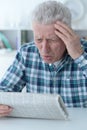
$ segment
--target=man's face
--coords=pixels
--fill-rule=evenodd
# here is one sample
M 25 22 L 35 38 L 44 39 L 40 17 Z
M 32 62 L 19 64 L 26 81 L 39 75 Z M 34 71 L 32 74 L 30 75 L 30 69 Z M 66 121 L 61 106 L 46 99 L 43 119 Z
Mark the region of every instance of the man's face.
M 62 40 L 57 36 L 56 35 L 54 31 L 55 31 L 54 24 L 47 25 L 35 23 L 33 23 L 34 38 L 35 42 L 36 45 L 43 60 L 47 63 L 53 63 L 59 60 L 63 57 L 64 51 L 65 53 L 66 48 Z

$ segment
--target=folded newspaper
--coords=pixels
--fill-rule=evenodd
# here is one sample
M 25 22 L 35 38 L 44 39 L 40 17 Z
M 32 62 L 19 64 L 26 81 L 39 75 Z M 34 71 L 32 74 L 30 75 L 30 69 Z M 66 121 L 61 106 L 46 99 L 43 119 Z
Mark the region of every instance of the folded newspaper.
M 59 119 L 64 120 L 68 119 L 68 113 L 61 97 L 59 96 L 61 95 L 53 94 L 44 94 L 28 93 L 12 92 L 0 92 L 0 104 L 5 104 L 12 107 L 13 109 L 11 113 L 10 112 L 9 117 L 17 117 L 30 118 L 34 118 L 51 119 Z

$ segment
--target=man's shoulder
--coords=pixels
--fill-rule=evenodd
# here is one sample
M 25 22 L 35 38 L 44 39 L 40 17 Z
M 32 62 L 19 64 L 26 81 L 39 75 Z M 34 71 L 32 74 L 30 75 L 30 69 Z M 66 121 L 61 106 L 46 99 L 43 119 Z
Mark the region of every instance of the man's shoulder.
M 34 42 L 30 42 L 28 43 L 24 43 L 21 47 L 22 50 L 26 49 L 35 48 L 36 48 L 35 43 Z
M 87 40 L 83 39 L 81 39 L 81 44 L 84 50 L 87 52 Z
M 87 47 L 87 40 L 83 39 L 81 39 L 81 43 L 82 45 Z
M 37 48 L 34 42 L 28 42 L 30 43 L 26 43 L 22 45 L 20 50 L 24 52 L 37 52 L 38 49 Z

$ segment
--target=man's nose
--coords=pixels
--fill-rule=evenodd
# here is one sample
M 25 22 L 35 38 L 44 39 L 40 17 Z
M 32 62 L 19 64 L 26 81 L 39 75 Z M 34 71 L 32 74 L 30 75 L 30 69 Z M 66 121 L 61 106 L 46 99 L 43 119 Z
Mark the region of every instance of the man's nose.
M 44 40 L 42 44 L 42 49 L 43 53 L 48 53 L 50 51 L 50 47 L 48 41 L 46 40 Z

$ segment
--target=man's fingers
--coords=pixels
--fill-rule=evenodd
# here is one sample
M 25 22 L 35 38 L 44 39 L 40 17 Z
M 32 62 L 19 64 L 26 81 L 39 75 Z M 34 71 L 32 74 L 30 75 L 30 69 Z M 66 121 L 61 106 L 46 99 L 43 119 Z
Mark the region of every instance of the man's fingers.
M 1 115 L 0 113 L 0 117 L 5 117 L 9 115 L 9 113 L 2 113 Z
M 74 33 L 74 32 L 69 26 L 62 22 L 58 21 L 57 20 L 56 24 L 61 26 L 66 29 L 69 33 L 73 35 Z
M 2 105 L 1 103 L 0 108 L 0 117 L 3 117 L 8 115 L 13 109 L 12 107 L 6 105 Z
M 58 31 L 55 31 L 55 33 L 65 44 L 65 40 L 67 40 L 67 37 L 63 35 L 63 34 Z
M 57 31 L 62 34 L 66 37 L 67 35 L 67 31 L 63 28 L 62 27 L 57 25 L 56 23 L 55 26 L 56 31 Z
M 54 25 L 55 29 L 59 31 L 61 33 L 67 37 L 74 36 L 75 34 L 75 32 L 70 28 L 66 25 L 62 23 L 59 22 L 59 21 L 55 24 Z
M 7 113 L 12 111 L 12 108 L 8 108 L 10 109 L 0 109 L 0 114 L 7 112 Z
M 4 117 L 9 115 L 12 110 L 11 110 L 4 112 L 0 113 L 0 117 Z
M 0 105 L 0 111 L 1 109 L 8 110 L 10 107 L 6 105 L 5 105 Z

